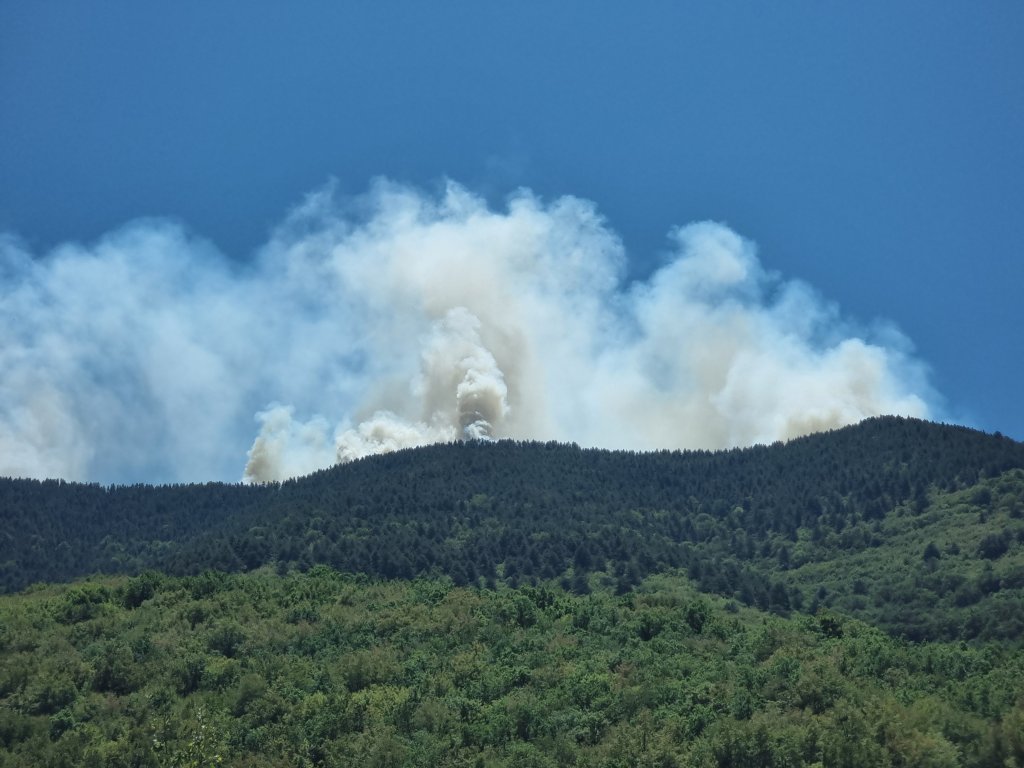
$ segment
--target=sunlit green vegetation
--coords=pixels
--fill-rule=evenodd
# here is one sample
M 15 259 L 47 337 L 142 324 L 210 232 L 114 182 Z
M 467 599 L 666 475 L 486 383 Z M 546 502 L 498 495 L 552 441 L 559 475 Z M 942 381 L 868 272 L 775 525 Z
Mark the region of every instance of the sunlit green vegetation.
M 907 642 L 832 613 L 786 619 L 698 593 L 683 574 L 650 577 L 628 595 L 614 594 L 614 576 L 591 574 L 591 594 L 575 595 L 552 586 L 488 589 L 455 587 L 449 579 L 374 581 L 317 567 L 304 574 L 271 571 L 172 578 L 153 573 L 47 586 L 0 598 L 0 766 L 560 766 L 900 766 L 1017 765 L 1024 759 L 1024 651 L 1006 646 Z

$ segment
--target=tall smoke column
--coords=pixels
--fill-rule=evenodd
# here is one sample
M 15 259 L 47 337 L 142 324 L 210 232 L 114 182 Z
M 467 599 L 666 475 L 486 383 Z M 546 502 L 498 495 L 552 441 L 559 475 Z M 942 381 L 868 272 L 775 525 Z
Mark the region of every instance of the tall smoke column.
M 14 237 L 0 235 L 0 474 L 110 482 L 207 480 L 236 478 L 248 447 L 247 481 L 275 481 L 381 451 L 439 441 L 491 438 L 559 440 L 612 448 L 719 448 L 779 440 L 880 414 L 935 415 L 925 367 L 912 356 L 910 343 L 887 326 L 856 327 L 805 284 L 781 278 L 762 267 L 752 243 L 721 224 L 705 222 L 677 228 L 660 267 L 643 279 L 626 280 L 623 245 L 591 203 L 569 196 L 547 202 L 521 189 L 499 211 L 454 182 L 435 195 L 383 180 L 359 197 L 339 200 L 330 186 L 307 197 L 247 264 L 231 261 L 177 224 L 154 220 L 137 221 L 88 245 L 70 244 L 36 255 Z
M 429 420 L 454 424 L 465 439 L 487 439 L 493 437 L 508 414 L 507 391 L 504 376 L 491 352 L 482 345 L 479 336 L 480 321 L 465 308 L 458 307 L 448 311 L 443 319 L 437 324 L 433 338 L 424 353 L 422 378 L 418 387 L 422 392 Z M 447 407 L 454 402 L 454 412 L 450 413 Z
M 420 374 L 411 387 L 409 399 L 420 403 L 421 419 L 413 421 L 389 411 L 379 411 L 356 427 L 341 432 L 336 438 L 336 457 L 338 462 L 344 462 L 374 454 L 458 439 L 485 440 L 495 436 L 508 412 L 507 391 L 503 375 L 493 355 L 481 344 L 478 332 L 480 321 L 462 306 L 450 310 L 437 322 L 422 354 Z M 245 475 L 249 480 L 280 480 L 290 475 L 265 465 L 262 451 L 251 452 Z M 261 432 L 257 445 L 266 438 Z M 308 425 L 298 425 L 299 430 L 308 429 Z

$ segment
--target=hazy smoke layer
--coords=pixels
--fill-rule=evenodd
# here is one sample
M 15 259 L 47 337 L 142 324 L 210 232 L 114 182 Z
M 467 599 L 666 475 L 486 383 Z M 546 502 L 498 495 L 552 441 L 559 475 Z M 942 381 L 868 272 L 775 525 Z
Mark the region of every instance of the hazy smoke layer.
M 277 480 L 381 451 L 456 439 L 532 438 L 622 448 L 726 447 L 779 440 L 885 413 L 928 416 L 929 391 L 921 365 L 908 356 L 906 341 L 892 330 L 869 335 L 851 330 L 831 306 L 801 282 L 783 281 L 762 269 L 752 244 L 719 223 L 699 223 L 676 229 L 664 265 L 645 280 L 626 282 L 623 246 L 589 202 L 569 197 L 545 203 L 523 190 L 500 212 L 455 183 L 436 196 L 381 180 L 363 197 L 339 202 L 329 188 L 312 195 L 294 211 L 249 264 L 231 263 L 208 244 L 166 221 L 138 221 L 88 247 L 70 244 L 38 257 L 11 237 L 0 241 L 0 474 L 126 482 L 237 478 L 243 466 L 247 480 Z

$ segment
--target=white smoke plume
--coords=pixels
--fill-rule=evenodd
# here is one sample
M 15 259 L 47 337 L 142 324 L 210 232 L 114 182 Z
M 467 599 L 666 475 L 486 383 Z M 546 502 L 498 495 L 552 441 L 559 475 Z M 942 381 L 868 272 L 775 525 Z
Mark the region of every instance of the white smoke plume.
M 69 244 L 37 256 L 13 237 L 0 238 L 0 475 L 86 479 L 109 482 L 229 479 L 276 481 L 375 453 L 440 441 L 509 438 L 575 441 L 583 445 L 637 449 L 730 447 L 781 440 L 887 413 L 928 417 L 933 399 L 924 370 L 897 331 L 855 329 L 803 282 L 782 279 L 761 267 L 752 244 L 721 224 L 703 222 L 675 229 L 664 265 L 642 280 L 626 280 L 626 256 L 619 239 L 589 202 L 567 196 L 547 203 L 522 189 L 499 211 L 455 182 L 434 195 L 382 179 L 361 197 L 339 201 L 330 186 L 307 197 L 247 264 L 233 262 L 173 222 L 137 221 L 89 246 Z

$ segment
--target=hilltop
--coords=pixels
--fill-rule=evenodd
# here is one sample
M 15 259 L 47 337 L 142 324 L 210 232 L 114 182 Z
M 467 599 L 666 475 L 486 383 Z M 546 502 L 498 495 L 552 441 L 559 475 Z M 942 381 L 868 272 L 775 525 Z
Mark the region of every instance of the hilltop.
M 388 578 L 446 575 L 458 585 L 533 584 L 557 579 L 576 592 L 588 592 L 594 578 L 624 593 L 651 573 L 684 569 L 701 589 L 779 612 L 835 605 L 908 637 L 1019 637 L 1024 617 L 1017 595 L 1024 582 L 1024 443 L 963 428 L 893 416 L 780 444 L 716 452 L 634 452 L 585 449 L 558 443 L 481 442 L 438 445 L 368 458 L 274 486 L 206 485 L 104 487 L 52 481 L 0 481 L 0 503 L 10 524 L 0 543 L 0 582 L 8 592 L 38 581 L 65 581 L 94 572 L 136 573 L 149 568 L 180 576 L 211 569 L 237 573 L 273 563 L 282 572 L 325 564 L 344 571 Z

